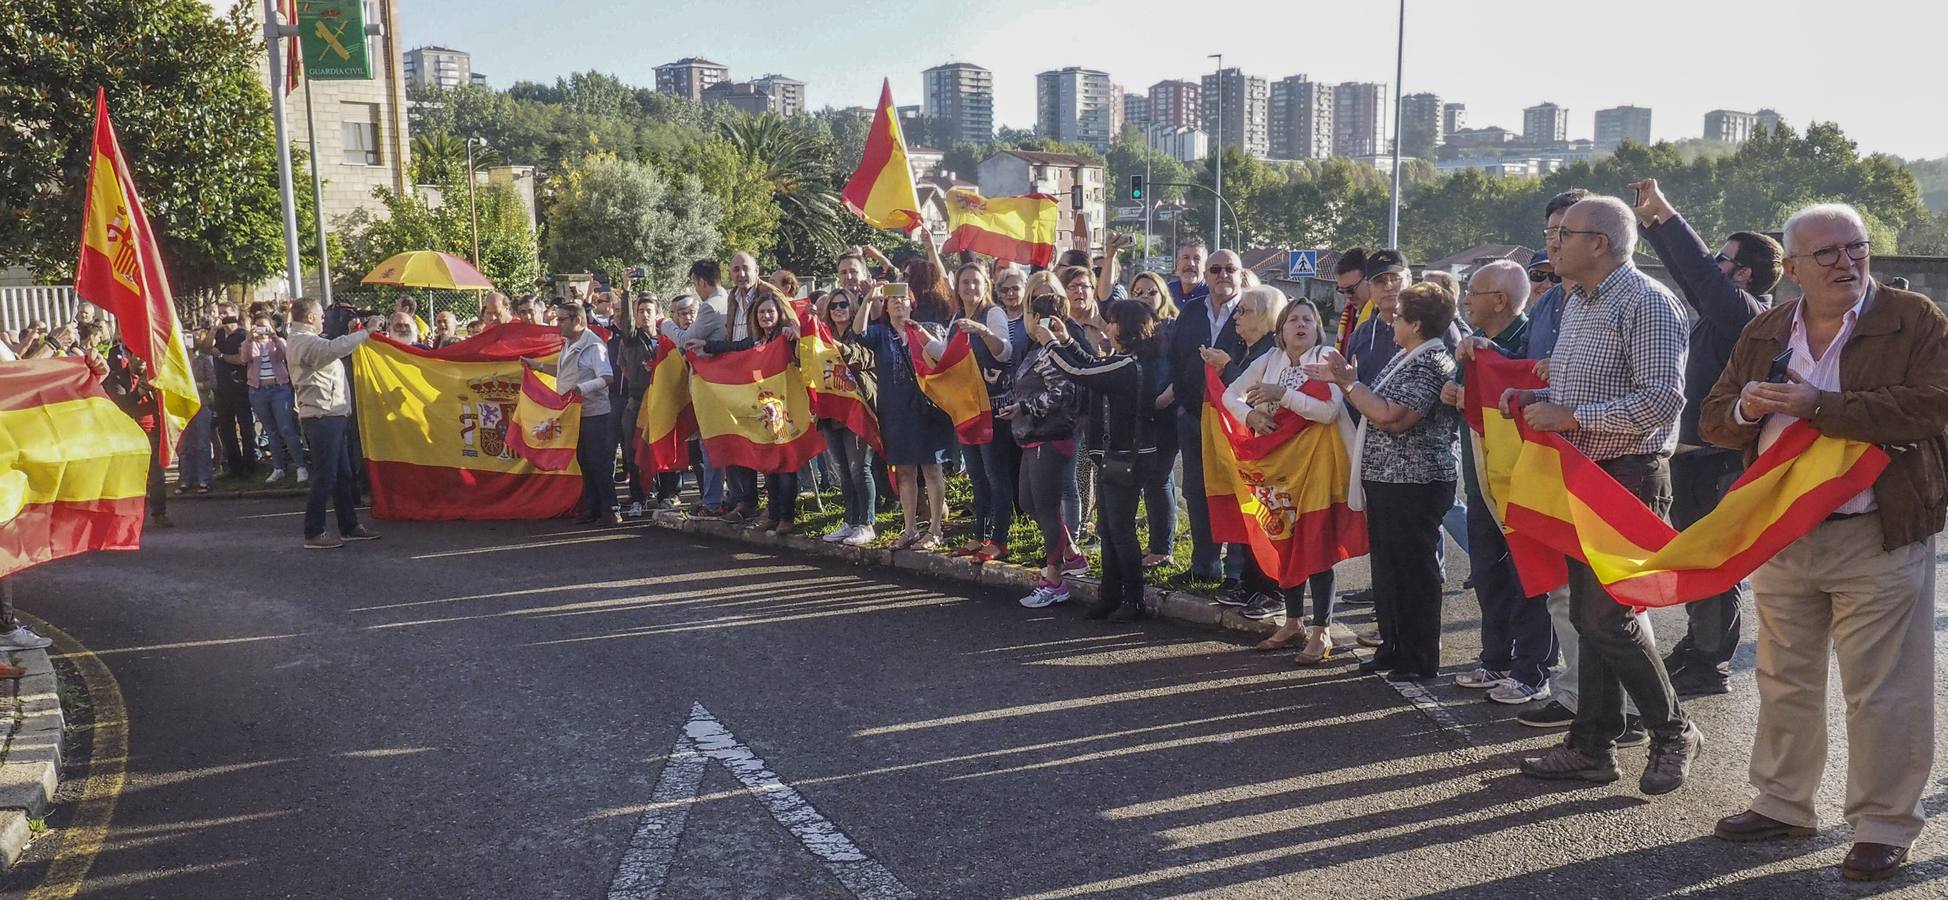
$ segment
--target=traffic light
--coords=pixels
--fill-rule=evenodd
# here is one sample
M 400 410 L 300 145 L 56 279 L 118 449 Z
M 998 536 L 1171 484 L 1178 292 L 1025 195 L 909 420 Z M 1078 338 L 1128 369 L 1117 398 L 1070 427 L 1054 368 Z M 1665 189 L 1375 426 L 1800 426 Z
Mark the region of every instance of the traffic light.
M 1140 175 L 1130 175 L 1130 199 L 1139 201 L 1144 199 L 1144 176 Z
M 1082 186 L 1078 183 L 1072 187 L 1071 196 L 1071 209 L 1078 212 L 1082 211 L 1084 204 L 1084 191 Z

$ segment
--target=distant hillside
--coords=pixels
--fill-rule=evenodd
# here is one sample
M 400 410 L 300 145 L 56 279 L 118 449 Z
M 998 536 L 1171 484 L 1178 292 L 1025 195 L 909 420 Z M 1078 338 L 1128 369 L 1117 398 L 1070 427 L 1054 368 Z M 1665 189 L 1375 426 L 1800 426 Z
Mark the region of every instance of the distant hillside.
M 1906 166 L 1915 175 L 1922 202 L 1932 211 L 1940 212 L 1948 209 L 1948 155 L 1937 159 L 1909 161 Z

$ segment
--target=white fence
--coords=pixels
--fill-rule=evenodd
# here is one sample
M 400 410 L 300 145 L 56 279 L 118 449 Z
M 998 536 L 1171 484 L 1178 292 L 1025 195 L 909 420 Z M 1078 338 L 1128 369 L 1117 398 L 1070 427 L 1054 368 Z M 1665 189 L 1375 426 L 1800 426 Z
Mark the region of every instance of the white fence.
M 32 321 L 43 321 L 51 327 L 74 320 L 80 301 L 73 286 L 29 286 L 25 287 L 0 287 L 0 330 L 14 333 Z

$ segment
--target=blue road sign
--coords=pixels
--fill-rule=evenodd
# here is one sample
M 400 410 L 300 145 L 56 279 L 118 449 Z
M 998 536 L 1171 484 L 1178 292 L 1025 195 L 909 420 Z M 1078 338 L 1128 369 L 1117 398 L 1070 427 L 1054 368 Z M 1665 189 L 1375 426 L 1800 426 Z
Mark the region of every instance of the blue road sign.
M 1287 278 L 1291 280 L 1316 277 L 1317 273 L 1318 254 L 1317 250 L 1310 249 L 1298 250 L 1300 249 L 1288 250 L 1288 257 Z

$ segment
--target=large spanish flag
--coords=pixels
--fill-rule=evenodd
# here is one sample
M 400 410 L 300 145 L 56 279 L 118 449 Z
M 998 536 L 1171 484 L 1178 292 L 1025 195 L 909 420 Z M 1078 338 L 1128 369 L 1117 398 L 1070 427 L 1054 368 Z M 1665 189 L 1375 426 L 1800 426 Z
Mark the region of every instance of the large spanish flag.
M 908 322 L 906 343 L 918 385 L 924 394 L 952 420 L 961 443 L 969 445 L 988 444 L 994 439 L 991 403 L 978 361 L 973 354 L 969 334 L 956 328 L 937 363 L 928 363 L 924 349 L 927 342 L 925 334 L 916 324 Z
M 1824 436 L 1805 422 L 1794 423 L 1749 467 L 1710 514 L 1679 533 L 1559 434 L 1535 431 L 1520 417 L 1502 416 L 1495 404 L 1506 388 L 1540 388 L 1530 360 L 1510 360 L 1484 350 L 1470 362 L 1466 380 L 1466 414 L 1484 495 L 1510 537 L 1511 550 L 1526 592 L 1532 597 L 1562 583 L 1564 557 L 1585 561 L 1617 601 L 1641 607 L 1671 606 L 1726 592 L 1786 546 L 1808 533 L 1836 508 L 1872 484 L 1889 461 L 1887 454 L 1873 444 Z
M 578 443 L 582 409 L 580 396 L 561 393 L 545 383 L 538 371 L 526 370 L 523 374 L 520 393 L 506 437 L 508 446 L 519 456 L 544 471 L 555 472 L 566 470 L 574 463 Z
M 690 397 L 690 373 L 683 354 L 669 336 L 659 334 L 656 354 L 651 365 L 651 385 L 634 426 L 642 437 L 636 461 L 639 469 L 645 472 L 681 471 L 689 467 L 688 442 L 699 433 Z
M 814 406 L 816 417 L 842 423 L 848 431 L 861 437 L 876 451 L 884 452 L 876 413 L 866 398 L 859 381 L 843 354 L 838 342 L 824 322 L 819 320 L 808 307 L 800 313 L 799 363 L 815 393 Z
M 911 231 L 923 224 L 915 185 L 897 115 L 890 92 L 890 79 L 882 83 L 882 94 L 869 130 L 861 162 L 842 191 L 842 199 L 848 209 L 876 228 Z
M 740 466 L 766 473 L 797 471 L 827 447 L 821 431 L 816 427 L 812 393 L 802 368 L 794 362 L 795 341 L 773 340 L 751 349 L 691 359 L 690 401 L 705 453 L 713 467 Z
M 0 363 L 0 577 L 48 561 L 92 550 L 137 549 L 144 519 L 151 450 L 149 440 L 139 426 L 106 396 L 85 362 L 75 357 Z
M 164 466 L 172 460 L 177 436 L 200 407 L 184 336 L 172 300 L 155 233 L 148 220 L 110 120 L 104 90 L 98 88 L 96 120 L 75 286 L 78 296 L 116 317 L 123 341 L 133 355 L 143 360 L 161 399 L 158 456 Z
M 461 519 L 541 519 L 569 515 L 579 505 L 582 487 L 579 468 L 572 464 L 559 473 L 546 472 L 518 455 L 508 440 L 526 373 L 519 357 L 553 358 L 563 343 L 557 330 L 546 326 L 511 323 L 437 350 L 424 350 L 374 335 L 352 357 L 361 442 L 372 486 L 374 516 L 385 519 L 430 520 Z
M 1273 431 L 1259 436 L 1232 415 L 1222 402 L 1224 383 L 1217 370 L 1207 366 L 1205 407 L 1202 423 L 1203 464 L 1211 534 L 1215 542 L 1248 544 L 1259 567 L 1285 588 L 1295 587 L 1340 561 L 1368 553 L 1368 538 L 1364 515 L 1347 505 L 1352 462 L 1349 448 L 1336 423 L 1315 423 L 1282 408 L 1275 414 Z M 1302 389 L 1310 395 L 1329 401 L 1331 391 L 1324 382 L 1310 381 Z
M 1040 193 L 988 199 L 973 190 L 955 189 L 948 192 L 946 200 L 949 235 L 940 249 L 941 253 L 971 251 L 1036 267 L 1047 267 L 1053 262 L 1059 219 L 1058 199 Z

